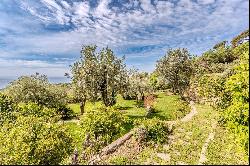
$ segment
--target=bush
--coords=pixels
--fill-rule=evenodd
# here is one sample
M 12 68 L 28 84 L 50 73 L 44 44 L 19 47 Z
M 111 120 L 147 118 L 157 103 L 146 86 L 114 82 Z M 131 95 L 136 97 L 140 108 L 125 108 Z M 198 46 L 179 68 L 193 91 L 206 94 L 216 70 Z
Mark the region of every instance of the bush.
M 45 106 L 49 108 L 55 108 L 59 106 L 57 105 L 65 105 L 66 103 L 66 93 L 61 87 L 56 85 L 50 84 L 47 78 L 48 77 L 44 75 L 40 75 L 37 73 L 36 75 L 26 76 L 19 77 L 18 79 L 14 81 L 5 89 L 4 93 L 12 97 L 15 102 L 18 103 L 22 102 L 25 103 L 32 102 Z
M 67 107 L 68 106 L 61 105 L 60 107 L 60 105 L 56 108 L 48 108 L 44 106 L 38 105 L 36 103 L 28 102 L 30 103 L 26 104 L 20 106 L 20 110 L 19 112 L 24 116 L 32 115 L 36 117 L 46 117 L 47 119 L 54 118 L 55 121 L 59 120 L 59 118 L 63 119 L 64 120 L 69 119 L 75 116 L 74 111 Z
M 13 120 L 14 117 L 12 113 L 16 111 L 17 109 L 16 105 L 14 103 L 11 98 L 7 96 L 0 93 L 0 125 L 5 121 L 9 121 Z
M 47 120 L 55 122 L 59 120 L 61 116 L 56 113 L 56 109 L 53 109 L 49 108 L 39 105 L 38 105 L 35 103 L 30 102 L 27 104 L 22 105 L 18 108 L 20 108 L 18 113 L 22 115 L 22 116 L 26 116 L 41 117 Z
M 30 116 L 25 117 L 21 116 L 17 118 L 16 123 L 12 123 L 4 124 L 2 128 L 0 128 L 0 165 L 4 164 L 23 165 L 28 164 L 44 165 L 51 164 L 53 165 L 58 164 L 66 157 L 72 153 L 72 139 L 66 131 L 61 126 L 49 123 L 46 122 L 46 119 L 40 117 Z
M 141 129 L 145 131 L 144 141 L 149 142 L 151 141 L 155 143 L 162 143 L 167 140 L 166 139 L 169 132 L 167 125 L 164 122 L 157 118 L 154 118 L 150 119 L 145 119 L 141 121 L 135 121 L 135 125 L 139 127 L 139 129 Z M 136 137 L 139 138 L 138 131 Z
M 59 105 L 56 109 L 57 114 L 60 115 L 61 115 L 61 119 L 65 120 L 70 119 L 76 116 L 73 110 L 68 107 L 64 105 L 60 106 Z
M 130 160 L 125 156 L 116 156 L 114 157 L 109 160 L 109 162 L 110 164 L 115 165 L 126 165 L 127 163 L 127 166 L 129 162 L 130 164 Z
M 234 70 L 234 74 L 227 79 L 225 83 L 225 91 L 227 95 L 228 96 L 224 96 L 226 102 L 223 102 L 222 105 L 228 105 L 222 113 L 222 117 L 227 127 L 233 131 L 233 133 L 237 135 L 237 137 L 236 141 L 240 142 L 243 146 L 245 149 L 245 151 L 248 151 L 249 136 L 249 131 L 248 127 L 249 123 L 249 64 L 248 60 L 245 60 L 235 66 Z
M 201 77 L 200 78 L 198 81 L 198 85 L 197 87 L 199 96 L 201 101 L 204 102 L 211 104 L 212 106 L 216 106 L 220 101 L 224 93 L 224 85 L 225 79 L 222 73 L 214 73 L 212 74 L 206 74 Z
M 85 113 L 81 119 L 81 125 L 86 134 L 89 133 L 92 138 L 96 140 L 99 139 L 100 141 L 104 141 L 104 144 L 107 144 L 113 141 L 118 136 L 123 132 L 125 131 L 126 125 L 128 123 L 128 119 L 124 116 L 123 116 L 121 112 L 112 108 L 99 108 L 96 110 L 91 110 Z
M 174 113 L 175 119 L 182 118 L 183 117 L 191 111 L 191 109 L 188 103 L 184 101 L 180 101 L 180 102 L 177 109 Z

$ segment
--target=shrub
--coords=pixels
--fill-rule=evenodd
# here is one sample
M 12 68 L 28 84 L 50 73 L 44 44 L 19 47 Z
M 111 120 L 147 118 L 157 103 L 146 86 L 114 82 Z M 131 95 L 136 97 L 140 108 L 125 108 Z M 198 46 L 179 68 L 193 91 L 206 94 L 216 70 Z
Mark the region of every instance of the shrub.
M 59 86 L 54 85 L 49 83 L 47 76 L 36 73 L 36 75 L 26 76 L 19 77 L 18 79 L 14 81 L 5 89 L 4 93 L 12 97 L 15 102 L 18 103 L 22 102 L 25 103 L 32 102 L 45 106 L 49 108 L 55 108 L 59 105 L 67 104 L 66 103 L 66 92 Z
M 85 113 L 81 119 L 81 125 L 86 134 L 89 133 L 92 138 L 96 140 L 97 139 L 98 139 L 106 144 L 110 143 L 112 141 L 124 131 L 127 123 L 128 123 L 128 119 L 124 116 L 123 116 L 121 112 L 112 108 L 99 108 L 96 110 L 91 110 Z
M 60 105 L 56 107 L 58 108 L 48 108 L 44 106 L 40 105 L 38 105 L 35 103 L 30 102 L 27 104 L 21 105 L 20 108 L 20 113 L 25 116 L 32 115 L 36 117 L 46 117 L 47 119 L 52 118 L 54 118 L 55 121 L 60 119 L 58 118 L 60 118 L 64 120 L 69 119 L 75 116 L 73 110 L 64 105 Z
M 141 121 L 135 121 L 135 125 L 139 127 L 141 129 L 145 131 L 145 134 L 144 141 L 148 142 L 151 141 L 157 143 L 163 143 L 166 139 L 169 131 L 167 126 L 164 122 L 157 118 L 153 118 L 151 119 L 145 119 Z M 136 136 L 137 138 L 139 137 L 138 132 Z
M 21 105 L 19 110 L 19 114 L 21 114 L 23 116 L 27 116 L 42 117 L 47 120 L 52 121 L 56 122 L 55 121 L 59 120 L 60 117 L 61 116 L 56 113 L 56 109 L 48 108 L 44 106 L 38 105 L 35 103 L 30 102 L 27 104 Z
M 184 101 L 180 101 L 179 105 L 178 103 L 178 108 L 177 109 L 174 113 L 175 119 L 182 118 L 183 117 L 191 111 L 191 109 L 188 103 Z
M 109 160 L 110 165 L 111 164 L 116 165 L 125 165 L 129 163 L 131 161 L 125 156 L 116 156 L 112 158 Z
M 242 144 L 246 151 L 248 151 L 249 135 L 249 131 L 248 127 L 249 123 L 249 64 L 248 60 L 244 61 L 243 61 L 234 67 L 234 74 L 227 79 L 225 83 L 225 91 L 227 95 L 228 96 L 224 96 L 226 102 L 221 103 L 227 105 L 225 109 L 222 113 L 222 117 L 224 122 L 225 122 L 227 127 L 237 135 L 237 137 L 236 141 L 240 142 Z
M 21 116 L 17 118 L 16 123 L 12 123 L 4 124 L 2 128 L 0 128 L 0 164 L 12 164 L 16 165 L 31 164 L 42 165 L 53 164 L 58 164 L 67 156 L 72 153 L 72 139 L 66 131 L 61 126 L 49 123 L 47 123 L 45 119 L 41 117 L 29 116 L 25 117 Z
M 60 106 L 59 105 L 56 109 L 57 114 L 60 115 L 61 115 L 61 119 L 65 120 L 70 119 L 76 116 L 73 110 L 68 107 L 64 105 Z
M 14 103 L 11 98 L 7 96 L 0 93 L 0 126 L 4 121 L 11 120 L 9 121 L 13 120 L 14 117 L 12 113 L 16 111 L 17 109 L 16 105 Z
M 206 74 L 201 77 L 200 78 L 198 81 L 198 85 L 197 90 L 198 88 L 198 94 L 201 99 L 202 97 L 202 100 L 214 106 L 219 103 L 219 101 L 223 95 L 224 89 L 224 84 L 225 80 L 222 74 L 220 73 L 214 73 L 212 74 Z

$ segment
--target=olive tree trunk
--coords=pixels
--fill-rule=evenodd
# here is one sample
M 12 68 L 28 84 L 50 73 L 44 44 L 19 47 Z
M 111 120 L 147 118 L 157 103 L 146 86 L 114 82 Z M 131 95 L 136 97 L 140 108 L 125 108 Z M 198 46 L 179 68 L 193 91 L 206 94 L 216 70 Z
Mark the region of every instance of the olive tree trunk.
M 82 101 L 81 99 L 80 106 L 80 108 L 81 116 L 84 112 L 85 105 L 86 103 L 86 99 L 85 97 Z

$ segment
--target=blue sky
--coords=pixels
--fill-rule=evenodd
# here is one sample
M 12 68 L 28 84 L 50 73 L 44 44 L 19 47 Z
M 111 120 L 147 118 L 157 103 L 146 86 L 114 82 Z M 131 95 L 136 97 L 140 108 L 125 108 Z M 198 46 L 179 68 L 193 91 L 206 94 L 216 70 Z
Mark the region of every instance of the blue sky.
M 0 0 L 0 77 L 15 77 L 39 72 L 47 75 L 50 77 L 62 77 L 65 72 L 69 72 L 69 65 L 79 58 L 80 54 L 81 45 L 86 44 L 95 44 L 101 47 L 110 46 L 119 57 L 126 55 L 126 63 L 128 67 L 134 67 L 144 71 L 153 71 L 156 60 L 163 56 L 169 48 L 185 47 L 192 53 L 198 55 L 207 50 L 220 41 L 225 40 L 229 40 L 236 35 L 249 28 L 249 0 L 88 0 Z

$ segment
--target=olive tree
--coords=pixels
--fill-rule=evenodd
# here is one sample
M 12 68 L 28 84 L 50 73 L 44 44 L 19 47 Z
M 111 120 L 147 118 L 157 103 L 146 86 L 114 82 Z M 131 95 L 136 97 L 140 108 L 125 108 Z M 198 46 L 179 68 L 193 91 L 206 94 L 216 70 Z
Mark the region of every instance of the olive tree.
M 98 87 L 98 73 L 99 75 L 98 66 L 98 58 L 96 54 L 96 46 L 83 46 L 81 52 L 81 56 L 79 61 L 75 62 L 71 68 L 72 75 L 72 81 L 74 89 L 75 96 L 76 98 L 80 103 L 81 114 L 83 114 L 86 101 L 89 100 L 93 100 L 93 101 L 97 99 Z
M 103 48 L 100 52 L 98 56 L 99 64 L 99 79 L 98 77 L 99 85 L 99 91 L 101 95 L 102 100 L 106 107 L 107 106 L 111 106 L 115 104 L 116 102 L 116 97 L 117 95 L 124 83 L 123 78 L 125 66 L 124 62 L 123 64 L 123 59 L 120 59 L 115 56 L 112 50 L 108 48 Z
M 169 86 L 170 86 L 174 93 L 178 93 L 183 97 L 184 92 L 189 85 L 189 83 L 192 72 L 191 56 L 187 50 L 188 49 L 181 49 L 179 48 L 174 50 L 170 49 L 165 56 L 158 60 L 156 66 L 156 70 L 159 75 L 160 76 L 164 78 L 167 83 L 168 81 Z
M 136 69 L 130 69 L 128 73 L 128 80 L 126 88 L 126 90 L 123 94 L 123 97 L 126 99 L 136 99 L 137 103 L 138 102 L 144 99 L 145 94 L 151 90 L 150 85 L 150 78 L 148 73 L 144 72 L 140 72 Z
M 58 86 L 49 83 L 48 79 L 46 75 L 41 75 L 38 73 L 34 74 L 36 75 L 26 76 L 22 76 L 15 80 L 5 89 L 4 93 L 8 95 L 9 96 L 11 96 L 16 103 L 22 102 L 26 103 L 31 102 L 37 103 L 38 105 L 42 105 L 51 108 L 57 108 L 58 106 L 65 105 L 66 101 L 66 93 L 63 92 L 65 91 L 61 91 Z
M 120 59 L 115 56 L 112 50 L 108 48 L 104 48 L 98 52 L 96 52 L 97 46 L 83 46 L 81 52 L 81 56 L 79 61 L 75 62 L 71 69 L 72 75 L 72 80 L 74 87 L 76 97 L 80 100 L 81 114 L 85 113 L 84 112 L 84 107 L 87 100 L 96 101 L 100 97 L 105 105 L 106 106 L 113 106 L 116 102 L 116 96 L 120 89 L 125 86 L 125 82 L 124 77 L 125 73 L 125 64 L 123 63 L 123 59 Z

